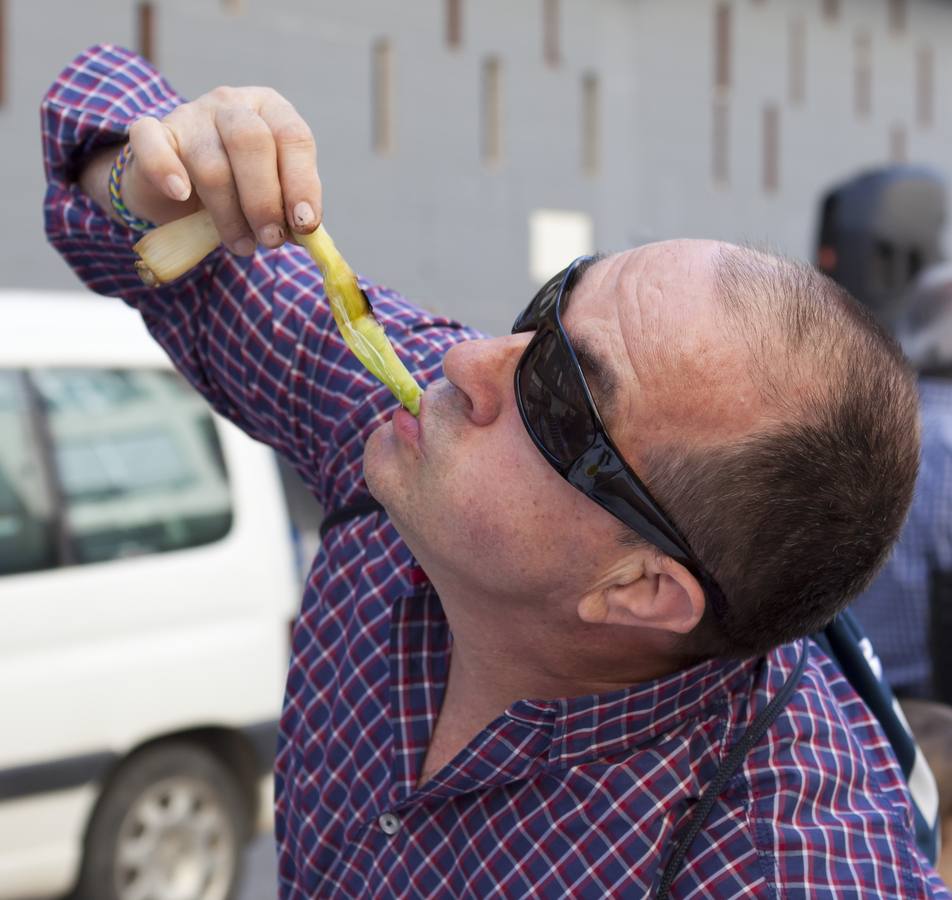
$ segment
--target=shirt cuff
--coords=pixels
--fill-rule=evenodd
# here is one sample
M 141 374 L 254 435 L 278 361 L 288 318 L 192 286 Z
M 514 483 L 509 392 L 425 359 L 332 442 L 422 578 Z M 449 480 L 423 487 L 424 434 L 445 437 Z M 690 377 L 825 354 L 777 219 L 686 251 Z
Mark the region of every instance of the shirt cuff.
M 99 147 L 124 141 L 132 121 L 146 115 L 163 117 L 185 101 L 150 63 L 128 50 L 114 45 L 96 45 L 81 54 L 63 70 L 46 94 L 41 105 L 41 119 L 44 163 L 48 184 L 64 187 L 74 182 L 90 153 Z
M 141 235 L 110 217 L 98 204 L 83 193 L 76 182 L 82 168 L 97 149 L 124 141 L 131 123 L 145 115 L 162 118 L 185 101 L 147 60 L 119 46 L 105 44 L 90 48 L 78 56 L 62 71 L 43 99 L 41 107 L 42 143 L 45 170 L 48 182 L 44 206 L 44 222 L 48 240 L 89 288 L 103 295 L 120 296 L 130 304 L 144 309 L 167 301 L 166 292 L 145 288 L 134 269 L 136 256 L 130 247 Z M 208 270 L 203 265 L 198 274 Z

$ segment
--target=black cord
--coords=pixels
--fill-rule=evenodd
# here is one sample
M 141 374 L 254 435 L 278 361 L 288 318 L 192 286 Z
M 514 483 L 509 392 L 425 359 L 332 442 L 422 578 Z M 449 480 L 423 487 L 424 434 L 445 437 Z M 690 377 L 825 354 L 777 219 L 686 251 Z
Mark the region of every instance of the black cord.
M 325 516 L 320 527 L 320 535 L 322 542 L 326 537 L 327 533 L 336 526 L 353 518 L 382 511 L 383 508 L 379 502 L 372 498 L 366 499 L 347 505 Z
M 804 639 L 801 654 L 796 667 L 774 697 L 745 731 L 721 765 L 696 805 L 686 829 L 677 842 L 663 872 L 656 897 L 660 900 L 667 900 L 672 882 L 678 873 L 693 842 L 710 813 L 721 792 L 744 760 L 748 752 L 762 737 L 779 715 L 790 699 L 799 682 L 805 667 L 808 655 L 808 640 Z

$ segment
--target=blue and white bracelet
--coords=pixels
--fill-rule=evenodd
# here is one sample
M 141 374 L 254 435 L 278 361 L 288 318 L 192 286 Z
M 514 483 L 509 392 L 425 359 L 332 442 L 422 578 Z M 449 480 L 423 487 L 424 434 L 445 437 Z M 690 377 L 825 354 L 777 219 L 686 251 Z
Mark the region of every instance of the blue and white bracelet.
M 124 203 L 121 196 L 121 179 L 124 168 L 132 157 L 131 144 L 126 143 L 119 152 L 110 170 L 108 188 L 112 207 L 115 212 L 128 227 L 137 231 L 145 231 L 154 228 L 156 224 L 140 218 L 131 213 Z

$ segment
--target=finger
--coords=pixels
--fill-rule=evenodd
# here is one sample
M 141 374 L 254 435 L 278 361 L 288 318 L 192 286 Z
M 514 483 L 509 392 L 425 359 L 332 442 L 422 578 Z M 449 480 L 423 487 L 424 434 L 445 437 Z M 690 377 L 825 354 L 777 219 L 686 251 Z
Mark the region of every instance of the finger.
M 268 247 L 276 247 L 283 243 L 287 235 L 277 163 L 275 143 L 271 130 L 261 117 L 252 109 L 240 107 L 230 107 L 215 111 L 215 122 L 230 163 L 233 177 L 237 188 L 239 202 L 245 218 L 257 236 L 258 242 Z
M 191 193 L 191 186 L 187 171 L 178 154 L 174 136 L 157 118 L 147 116 L 138 119 L 130 126 L 129 139 L 137 170 L 150 183 L 152 187 L 168 198 L 178 201 L 186 201 Z
M 174 128 L 181 151 L 181 156 L 198 196 L 210 214 L 222 240 L 234 253 L 247 257 L 255 252 L 255 238 L 242 210 L 229 158 L 212 119 L 207 116 L 197 116 L 192 119 L 192 127 L 187 128 L 180 122 Z
M 322 219 L 322 187 L 318 176 L 316 146 L 311 130 L 292 105 L 277 94 L 261 105 L 260 115 L 273 134 L 277 157 L 277 163 L 286 220 L 294 230 L 304 233 L 313 232 Z

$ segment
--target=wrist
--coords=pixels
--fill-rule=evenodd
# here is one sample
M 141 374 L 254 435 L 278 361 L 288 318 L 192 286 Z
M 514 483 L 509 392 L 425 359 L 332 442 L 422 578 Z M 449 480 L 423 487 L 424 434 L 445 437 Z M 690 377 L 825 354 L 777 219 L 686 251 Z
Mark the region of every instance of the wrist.
M 98 150 L 90 158 L 80 172 L 77 182 L 82 192 L 95 201 L 110 218 L 116 221 L 121 221 L 112 206 L 109 194 L 109 175 L 117 154 L 123 145 L 118 143 L 109 145 Z
M 194 194 L 185 202 L 175 201 L 158 192 L 143 176 L 141 167 L 133 157 L 123 168 L 120 184 L 122 202 L 132 216 L 157 224 L 175 220 L 197 210 L 200 205 Z M 79 175 L 78 182 L 80 189 L 95 202 L 112 220 L 126 224 L 113 206 L 109 190 L 110 173 L 117 156 L 124 144 L 116 143 L 104 147 L 91 156 Z
M 130 143 L 125 143 L 120 149 L 112 163 L 108 178 L 108 189 L 112 212 L 126 225 L 134 231 L 143 232 L 155 227 L 155 223 L 137 216 L 125 204 L 122 191 L 124 175 L 131 166 L 133 157 Z

